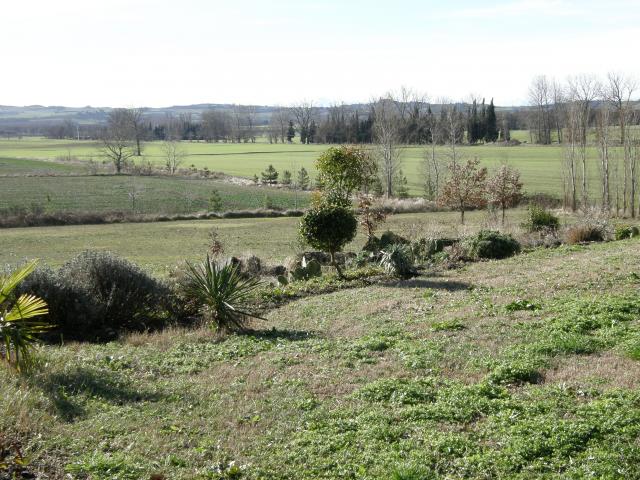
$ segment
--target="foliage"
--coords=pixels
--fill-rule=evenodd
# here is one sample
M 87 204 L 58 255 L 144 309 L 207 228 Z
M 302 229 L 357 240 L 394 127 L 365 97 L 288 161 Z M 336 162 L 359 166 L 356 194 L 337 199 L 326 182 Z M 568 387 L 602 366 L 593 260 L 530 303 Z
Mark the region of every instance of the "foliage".
M 272 184 L 276 184 L 278 179 L 279 174 L 277 170 L 274 168 L 272 164 L 270 164 L 267 168 L 266 170 L 261 173 L 261 178 L 262 182 L 270 185 Z
M 326 252 L 330 254 L 332 263 L 336 266 L 335 259 L 335 253 L 341 251 L 344 246 L 355 238 L 357 227 L 357 220 L 352 210 L 342 206 L 325 204 L 314 207 L 307 211 L 300 221 L 300 234 L 303 240 L 313 247 Z
M 20 285 L 19 292 L 40 296 L 46 301 L 49 307 L 49 320 L 56 327 L 46 334 L 46 338 L 72 340 L 99 340 L 110 339 L 127 330 L 145 330 L 159 328 L 174 311 L 173 297 L 170 290 L 167 286 L 151 277 L 132 263 L 106 252 L 96 252 L 86 251 L 66 263 L 56 272 L 46 268 L 38 269 Z
M 196 265 L 187 262 L 186 277 L 180 287 L 183 295 L 187 301 L 194 303 L 213 329 L 225 331 L 245 330 L 248 318 L 261 318 L 256 314 L 251 312 L 247 305 L 250 296 L 260 285 L 259 279 L 255 278 L 246 279 L 242 277 L 237 266 L 229 263 L 222 266 L 218 265 L 215 260 L 207 256 L 205 261 Z
M 357 147 L 349 146 L 342 146 L 328 148 L 316 161 L 316 168 L 318 172 L 318 181 L 324 191 L 328 200 L 339 205 L 347 206 L 351 205 L 351 197 L 354 192 L 363 187 L 376 172 L 376 165 L 365 150 Z
M 540 306 L 537 304 L 525 299 L 519 299 L 505 305 L 505 309 L 507 312 L 522 311 L 532 311 L 539 310 Z
M 321 268 L 321 264 L 317 260 L 313 259 L 309 261 L 303 256 L 300 266 L 297 266 L 290 271 L 291 280 L 296 281 L 301 281 L 308 280 L 312 278 L 321 276 L 322 273 Z
M 407 245 L 410 244 L 410 241 L 404 237 L 393 232 L 388 230 L 381 235 L 379 245 L 379 249 L 384 249 L 391 245 L 396 244 L 403 244 Z
M 527 219 L 521 226 L 530 232 L 548 230 L 557 230 L 559 226 L 559 218 L 544 208 L 534 204 L 528 207 Z
M 390 244 L 386 249 L 381 252 L 382 256 L 379 264 L 384 268 L 385 272 L 389 274 L 395 275 L 401 278 L 409 278 L 415 274 L 413 254 L 409 245 L 403 244 Z
M 502 213 L 502 221 L 504 224 L 505 216 L 505 209 L 517 206 L 523 198 L 522 189 L 523 185 L 520 180 L 520 173 L 516 170 L 506 165 L 502 165 L 493 176 L 487 180 L 487 192 L 489 204 L 501 209 Z
M 170 299 L 169 288 L 150 276 L 133 263 L 107 252 L 85 251 L 61 267 L 60 274 L 69 284 L 85 292 L 101 313 L 99 320 L 105 332 L 114 334 L 121 331 L 147 329 L 163 323 L 168 299 Z M 92 325 L 93 329 L 100 330 L 99 325 Z
M 455 239 L 445 238 L 428 238 L 424 237 L 412 243 L 411 246 L 415 258 L 421 261 L 426 261 L 431 259 L 436 254 L 443 251 L 445 247 L 453 245 L 456 241 Z
M 628 225 L 624 224 L 620 224 L 615 227 L 614 236 L 616 240 L 621 240 L 636 237 L 640 235 L 640 229 L 636 226 Z
M 287 170 L 284 170 L 283 173 L 281 181 L 282 184 L 287 186 L 292 184 L 292 176 L 291 171 Z
M 213 189 L 211 192 L 209 199 L 209 210 L 212 211 L 217 212 L 222 210 L 223 208 L 223 202 L 221 197 L 217 189 Z
M 509 234 L 503 234 L 497 231 L 485 230 L 481 230 L 480 232 L 464 240 L 463 245 L 466 250 L 468 255 L 473 258 L 488 259 L 500 259 L 508 257 L 520 252 L 520 244 Z
M 305 190 L 309 188 L 310 183 L 310 179 L 309 175 L 307 171 L 303 166 L 297 173 L 296 177 L 296 181 L 297 187 L 301 189 L 301 190 Z
M 486 186 L 487 168 L 479 168 L 480 162 L 476 159 L 472 160 L 468 160 L 465 164 L 460 164 L 456 162 L 451 162 L 448 167 L 450 173 L 450 177 L 444 185 L 441 192 L 438 202 L 442 205 L 446 206 L 460 212 L 461 216 L 461 223 L 464 223 L 464 214 L 466 210 L 483 207 L 487 204 L 486 195 Z
M 49 323 L 36 318 L 47 314 L 48 310 L 46 302 L 36 296 L 23 293 L 16 298 L 15 291 L 19 284 L 27 278 L 36 268 L 36 261 L 32 261 L 24 266 L 6 275 L 0 275 L 0 356 L 7 362 L 13 365 L 19 370 L 29 365 L 31 360 L 31 350 L 37 341 L 37 336 L 51 327 Z

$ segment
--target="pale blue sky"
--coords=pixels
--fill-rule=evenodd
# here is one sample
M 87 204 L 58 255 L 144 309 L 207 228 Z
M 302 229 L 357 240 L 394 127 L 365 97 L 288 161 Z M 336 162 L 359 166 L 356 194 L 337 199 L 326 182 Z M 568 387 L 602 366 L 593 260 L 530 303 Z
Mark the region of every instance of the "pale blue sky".
M 38 104 L 80 106 L 161 106 L 196 103 L 224 103 L 287 104 L 303 99 L 324 103 L 364 101 L 404 85 L 425 93 L 434 100 L 443 96 L 462 100 L 472 94 L 494 97 L 502 105 L 525 102 L 529 79 L 541 72 L 562 79 L 571 74 L 586 73 L 605 74 L 609 69 L 640 76 L 635 50 L 640 34 L 640 2 L 636 0 L 587 1 L 569 0 L 506 0 L 494 2 L 397 0 L 384 2 L 335 0 L 319 2 L 299 0 L 173 1 L 151 0 L 24 0 L 3 4 L 0 37 L 3 67 L 0 73 L 0 105 Z

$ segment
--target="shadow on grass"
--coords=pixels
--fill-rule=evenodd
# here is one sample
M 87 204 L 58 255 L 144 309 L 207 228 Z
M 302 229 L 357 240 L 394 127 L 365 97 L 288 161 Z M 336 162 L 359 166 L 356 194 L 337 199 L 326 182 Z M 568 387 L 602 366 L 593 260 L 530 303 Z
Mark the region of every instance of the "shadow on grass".
M 384 283 L 382 285 L 387 287 L 402 288 L 419 288 L 452 291 L 460 291 L 469 290 L 473 288 L 471 284 L 465 282 L 437 280 L 421 278 L 413 278 L 413 279 Z
M 275 340 L 302 341 L 317 337 L 317 334 L 310 331 L 299 330 L 279 329 L 274 328 L 270 329 L 260 330 L 250 329 L 246 330 L 244 334 L 255 338 L 267 340 Z
M 132 385 L 128 380 L 124 380 L 114 372 L 78 367 L 70 371 L 55 373 L 33 379 L 34 386 L 40 388 L 51 400 L 58 414 L 66 421 L 71 421 L 86 414 L 86 410 L 83 405 L 88 397 L 96 397 L 101 400 L 117 405 L 147 401 L 156 401 L 161 398 L 159 394 L 139 389 Z

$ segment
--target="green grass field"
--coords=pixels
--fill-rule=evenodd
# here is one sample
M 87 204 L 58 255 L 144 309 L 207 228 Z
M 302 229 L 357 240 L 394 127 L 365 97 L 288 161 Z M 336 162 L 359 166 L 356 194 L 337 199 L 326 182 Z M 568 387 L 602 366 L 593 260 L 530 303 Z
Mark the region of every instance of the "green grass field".
M 216 337 L 203 328 L 172 329 L 150 334 L 133 334 L 107 344 L 69 343 L 40 347 L 38 369 L 21 375 L 0 367 L 0 434 L 20 440 L 32 471 L 54 478 L 113 480 L 160 478 L 181 480 L 234 479 L 248 480 L 383 479 L 640 479 L 640 334 L 638 288 L 640 253 L 637 239 L 577 247 L 538 250 L 506 260 L 474 263 L 457 270 L 431 270 L 418 278 L 349 289 L 302 299 L 268 312 L 252 333 Z M 277 230 L 261 230 L 264 238 Z M 159 245 L 150 239 L 147 250 Z
M 246 144 L 210 144 L 202 142 L 182 142 L 188 154 L 185 166 L 206 167 L 213 171 L 221 171 L 227 174 L 250 178 L 264 170 L 271 163 L 281 172 L 286 169 L 294 171 L 304 166 L 314 176 L 314 161 L 327 145 L 273 144 L 264 143 Z M 466 158 L 478 158 L 486 167 L 493 168 L 503 163 L 508 163 L 521 171 L 525 189 L 529 193 L 543 192 L 558 195 L 562 192 L 561 166 L 563 159 L 563 149 L 559 146 L 540 146 L 524 144 L 516 147 L 508 147 L 489 145 L 461 146 L 458 151 Z M 50 140 L 39 138 L 25 138 L 20 140 L 0 140 L 0 157 L 12 159 L 38 159 L 53 160 L 57 158 L 74 157 L 85 160 L 101 161 L 98 142 L 59 140 Z M 412 146 L 403 149 L 403 170 L 408 179 L 411 193 L 417 195 L 423 194 L 421 167 L 426 151 L 424 147 Z M 590 189 L 594 195 L 599 191 L 597 154 L 594 148 L 590 150 Z M 143 156 L 145 161 L 162 164 L 160 142 L 150 142 L 145 145 Z M 3 167 L 0 162 L 0 176 L 16 167 Z M 446 155 L 446 148 L 438 146 L 438 154 Z
M 221 200 L 221 211 L 253 209 L 265 208 L 268 204 L 274 208 L 286 209 L 303 208 L 308 204 L 308 193 L 290 190 L 255 186 L 241 186 L 220 181 L 162 176 L 151 177 L 145 176 L 128 176 L 102 175 L 100 176 L 13 176 L 0 179 L 2 186 L 0 190 L 0 208 L 40 206 L 47 212 L 85 212 L 100 213 L 117 211 L 137 213 L 186 213 L 213 208 L 210 199 L 215 189 L 218 193 Z
M 0 229 L 0 264 L 15 264 L 31 258 L 38 258 L 52 266 L 58 266 L 86 249 L 108 250 L 124 257 L 159 275 L 166 275 L 172 268 L 186 259 L 193 261 L 203 258 L 207 251 L 210 230 L 215 229 L 224 245 L 226 255 L 238 255 L 252 253 L 271 263 L 281 263 L 288 257 L 304 250 L 298 239 L 299 218 L 265 218 L 261 219 L 231 219 L 96 225 Z M 417 213 L 390 216 L 380 230 L 389 229 L 413 237 L 429 234 L 456 236 L 485 227 L 496 227 L 495 221 L 484 211 L 467 212 L 465 226 L 459 226 L 459 214 L 451 212 Z M 514 209 L 507 213 L 508 230 L 517 231 L 526 211 L 522 209 Z M 361 233 L 346 249 L 357 252 L 365 242 L 365 237 Z

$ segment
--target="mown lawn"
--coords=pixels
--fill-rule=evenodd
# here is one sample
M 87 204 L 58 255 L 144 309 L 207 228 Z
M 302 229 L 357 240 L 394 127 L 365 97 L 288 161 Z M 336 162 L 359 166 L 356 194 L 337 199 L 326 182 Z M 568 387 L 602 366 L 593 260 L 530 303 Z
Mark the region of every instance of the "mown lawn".
M 637 239 L 619 242 L 533 251 L 508 260 L 476 263 L 457 270 L 431 271 L 416 279 L 342 291 L 296 301 L 267 314 L 267 321 L 256 323 L 254 333 L 215 338 L 204 329 L 173 329 L 153 334 L 136 334 L 108 344 L 72 344 L 42 347 L 38 371 L 20 376 L 0 368 L 0 434 L 21 440 L 34 468 L 57 478 L 126 479 L 150 478 L 193 479 L 337 479 L 640 478 L 640 301 L 638 296 L 640 255 Z

